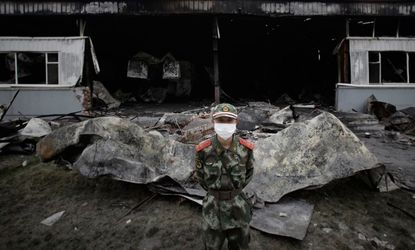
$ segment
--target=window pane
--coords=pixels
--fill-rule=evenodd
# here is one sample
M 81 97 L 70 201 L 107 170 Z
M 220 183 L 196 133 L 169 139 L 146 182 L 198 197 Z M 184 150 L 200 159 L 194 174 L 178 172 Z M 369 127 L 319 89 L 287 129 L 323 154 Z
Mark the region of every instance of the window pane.
M 415 83 L 415 53 L 409 53 L 409 73 L 410 81 L 411 83 Z
M 403 37 L 415 37 L 414 21 L 411 19 L 401 19 L 400 27 L 399 31 L 399 35 Z
M 394 18 L 378 18 L 376 21 L 375 32 L 375 36 L 382 37 L 395 37 L 396 35 L 398 24 L 398 20 Z
M 379 64 L 369 64 L 369 83 L 378 83 L 380 82 L 379 75 Z
M 48 56 L 48 62 L 58 62 L 58 53 L 49 53 L 47 54 Z
M 45 53 L 19 52 L 17 55 L 17 60 L 18 82 L 20 84 L 42 84 L 46 83 Z
M 371 19 L 354 19 L 349 21 L 349 35 L 351 36 L 355 36 L 372 37 L 373 33 L 373 29 L 374 21 Z
M 48 64 L 48 84 L 58 84 L 58 64 Z
M 380 83 L 380 77 L 379 75 L 380 71 L 380 67 L 379 52 L 377 52 L 369 51 L 369 83 Z
M 1 53 L 0 56 L 0 84 L 14 84 L 15 82 L 15 54 L 13 53 Z
M 377 62 L 378 64 L 379 60 L 379 52 L 374 52 L 370 51 L 369 54 L 369 62 Z
M 406 57 L 406 52 L 381 52 L 381 58 L 382 64 L 381 69 L 382 83 L 398 83 L 407 82 Z

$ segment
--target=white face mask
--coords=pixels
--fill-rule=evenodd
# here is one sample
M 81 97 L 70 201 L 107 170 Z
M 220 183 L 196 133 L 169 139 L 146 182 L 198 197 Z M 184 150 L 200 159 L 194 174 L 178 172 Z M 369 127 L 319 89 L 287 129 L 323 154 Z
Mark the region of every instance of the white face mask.
M 234 133 L 236 130 L 236 124 L 234 123 L 214 123 L 214 129 L 217 134 L 217 135 L 226 140 L 230 138 Z

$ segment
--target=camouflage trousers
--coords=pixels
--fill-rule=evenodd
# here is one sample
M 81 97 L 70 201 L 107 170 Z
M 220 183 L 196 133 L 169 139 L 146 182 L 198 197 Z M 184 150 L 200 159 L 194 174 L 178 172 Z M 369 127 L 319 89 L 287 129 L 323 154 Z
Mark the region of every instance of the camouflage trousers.
M 250 229 L 249 225 L 243 227 L 230 229 L 226 230 L 216 230 L 212 229 L 205 223 L 203 223 L 204 240 L 205 250 L 222 250 L 225 239 L 227 239 L 228 243 L 228 249 L 231 250 L 237 250 L 235 249 L 245 250 L 249 249 L 250 235 Z

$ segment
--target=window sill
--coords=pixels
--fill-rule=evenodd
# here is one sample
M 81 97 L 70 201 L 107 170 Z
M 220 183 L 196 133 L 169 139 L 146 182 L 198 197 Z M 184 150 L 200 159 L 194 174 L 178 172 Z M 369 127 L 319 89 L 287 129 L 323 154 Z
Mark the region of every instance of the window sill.
M 345 87 L 364 88 L 415 88 L 415 83 L 397 83 L 379 84 L 359 84 L 341 83 L 337 83 L 336 87 Z
M 18 89 L 23 88 L 38 89 L 53 88 L 51 89 L 60 88 L 69 88 L 74 87 L 76 86 L 66 85 L 61 85 L 55 84 L 57 85 L 48 84 L 50 85 L 42 84 L 0 84 L 0 89 Z

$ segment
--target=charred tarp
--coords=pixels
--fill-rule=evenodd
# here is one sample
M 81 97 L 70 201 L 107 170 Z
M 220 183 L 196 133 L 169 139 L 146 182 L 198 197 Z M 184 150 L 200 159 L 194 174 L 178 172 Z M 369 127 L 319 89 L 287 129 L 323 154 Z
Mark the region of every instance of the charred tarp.
M 100 71 L 91 40 L 87 37 L 0 37 L 0 104 L 7 104 L 17 89 L 21 89 L 13 104 L 8 111 L 7 116 L 11 117 L 18 116 L 32 116 L 52 114 L 57 114 L 86 111 L 90 109 L 90 89 L 84 78 L 86 64 L 92 64 L 95 69 L 95 74 Z M 85 60 L 89 58 L 92 60 Z

